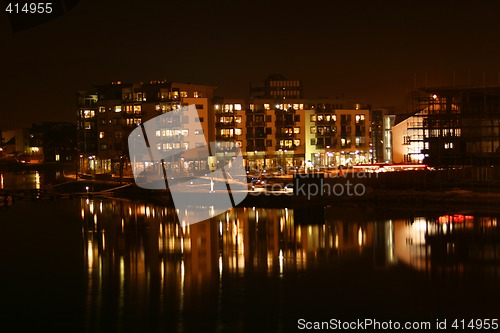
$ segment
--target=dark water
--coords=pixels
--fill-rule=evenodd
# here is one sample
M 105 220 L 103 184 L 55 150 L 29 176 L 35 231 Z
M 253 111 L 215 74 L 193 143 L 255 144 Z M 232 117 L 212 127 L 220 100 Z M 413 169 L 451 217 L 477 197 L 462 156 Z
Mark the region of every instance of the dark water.
M 51 172 L 33 171 L 29 171 L 9 172 L 0 171 L 0 190 L 17 190 L 38 189 L 42 188 L 44 185 L 52 183 L 59 177 L 62 175 L 62 172 L 57 171 Z
M 11 207 L 0 208 L 0 328 L 18 331 L 41 329 L 70 332 L 296 332 L 298 320 L 317 321 L 366 319 L 401 321 L 429 321 L 434 325 L 437 319 L 448 319 L 449 331 L 452 319 L 498 318 L 500 313 L 500 231 L 497 215 L 455 209 L 437 212 L 399 211 L 382 212 L 372 207 L 331 207 L 300 211 L 289 209 L 238 208 L 206 221 L 189 226 L 177 223 L 172 208 L 119 200 L 84 199 L 19 201 Z

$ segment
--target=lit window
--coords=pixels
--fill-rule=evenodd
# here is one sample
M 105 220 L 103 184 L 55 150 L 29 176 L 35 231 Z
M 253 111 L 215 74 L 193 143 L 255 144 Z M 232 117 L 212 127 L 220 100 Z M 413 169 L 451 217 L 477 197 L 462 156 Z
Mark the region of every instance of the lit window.
M 293 131 L 295 135 L 296 134 L 299 134 L 300 132 L 300 127 L 294 127 Z
M 84 110 L 83 113 L 83 117 L 86 118 L 91 118 L 95 117 L 95 111 L 93 110 Z
M 361 114 L 362 115 L 356 115 L 355 118 L 356 123 L 364 122 L 365 118 L 365 115 Z
M 102 139 L 104 138 L 105 134 L 105 133 L 101 131 L 99 134 L 99 138 Z
M 203 131 L 201 130 L 195 130 L 194 133 L 196 135 L 202 135 L 203 133 Z
M 298 147 L 299 145 L 300 147 L 300 139 L 295 139 L 293 142 L 294 146 Z
M 122 110 L 121 105 L 117 105 L 113 108 L 115 108 L 115 112 L 121 112 Z
M 242 110 L 242 108 L 241 104 L 235 104 L 234 107 L 234 109 L 238 111 Z
M 141 105 L 134 105 L 133 110 L 134 108 L 134 113 L 141 113 Z
M 235 135 L 242 135 L 242 129 L 240 128 L 236 128 L 235 131 Z
M 180 93 L 180 97 L 186 98 L 187 96 L 188 98 L 188 95 L 186 91 L 181 91 Z
M 99 112 L 102 113 L 106 112 L 106 107 L 104 106 L 99 106 Z
M 196 90 L 193 94 L 194 98 L 198 98 L 199 96 L 197 91 Z
M 264 104 L 264 109 L 266 110 L 270 110 L 270 105 L 268 104 Z

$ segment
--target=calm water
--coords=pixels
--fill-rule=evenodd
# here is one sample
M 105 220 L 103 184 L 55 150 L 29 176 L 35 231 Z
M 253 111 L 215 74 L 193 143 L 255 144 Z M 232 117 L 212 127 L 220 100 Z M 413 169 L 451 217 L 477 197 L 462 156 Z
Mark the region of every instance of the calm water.
M 172 208 L 121 200 L 80 198 L 71 200 L 54 200 L 18 201 L 12 207 L 0 209 L 0 327 L 59 329 L 63 331 L 107 332 L 122 331 L 145 332 L 238 332 L 246 331 L 285 332 L 297 330 L 297 321 L 301 318 L 311 321 L 345 320 L 369 318 L 394 321 L 413 320 L 434 322 L 438 319 L 498 318 L 500 311 L 500 229 L 497 216 L 472 211 L 444 210 L 439 212 L 403 211 L 382 211 L 369 207 L 330 207 L 300 211 L 289 209 L 237 208 L 210 220 L 189 226 L 177 223 Z

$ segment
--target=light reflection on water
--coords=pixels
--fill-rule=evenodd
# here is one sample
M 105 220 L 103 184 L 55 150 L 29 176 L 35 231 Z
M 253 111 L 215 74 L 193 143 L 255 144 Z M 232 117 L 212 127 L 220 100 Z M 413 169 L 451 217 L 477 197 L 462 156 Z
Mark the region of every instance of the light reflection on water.
M 343 209 L 325 208 L 322 220 L 315 216 L 314 221 L 303 218 L 309 214 L 292 209 L 237 208 L 206 221 L 191 225 L 179 225 L 173 208 L 117 200 L 81 199 L 80 212 L 85 249 L 83 253 L 88 273 L 87 314 L 94 325 L 111 318 L 118 322 L 126 321 L 128 315 L 137 318 L 150 318 L 152 310 L 156 313 L 158 322 L 162 316 L 171 317 L 171 325 L 181 331 L 186 329 L 185 314 L 202 305 L 217 309 L 210 317 L 221 317 L 220 296 L 227 279 L 236 281 L 262 275 L 287 281 L 287 277 L 295 277 L 302 272 L 314 271 L 320 267 L 335 267 L 336 263 L 369 258 L 359 263 L 379 269 L 389 269 L 393 267 L 407 267 L 428 277 L 462 278 L 467 275 L 479 274 L 483 279 L 498 281 L 500 277 L 500 261 L 499 230 L 496 217 L 453 214 L 375 219 L 360 216 L 355 212 Z
M 33 170 L 35 171 L 26 171 L 12 172 L 0 171 L 0 190 L 22 190 L 41 189 L 44 185 L 55 181 L 62 173 L 58 171 L 54 172 L 42 172 Z
M 79 326 L 85 331 L 184 332 L 218 331 L 227 332 L 257 331 L 268 332 L 287 332 L 296 329 L 297 318 L 317 320 L 365 318 L 427 320 L 448 317 L 490 317 L 499 313 L 500 281 L 500 229 L 497 215 L 473 213 L 459 214 L 455 212 L 417 213 L 413 210 L 392 212 L 378 211 L 372 207 L 288 209 L 237 208 L 198 224 L 180 226 L 173 208 L 115 199 L 80 198 L 52 200 L 20 200 L 11 206 L 0 208 L 0 293 L 3 301 L 0 305 L 0 319 L 18 323 L 28 316 L 45 322 L 47 326 L 59 324 L 72 333 Z

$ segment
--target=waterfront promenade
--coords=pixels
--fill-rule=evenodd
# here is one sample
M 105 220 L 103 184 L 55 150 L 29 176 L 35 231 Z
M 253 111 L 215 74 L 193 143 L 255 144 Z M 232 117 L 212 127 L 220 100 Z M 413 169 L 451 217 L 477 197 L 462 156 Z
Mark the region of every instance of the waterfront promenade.
M 323 177 L 323 183 L 318 183 L 318 179 L 312 182 L 307 179 L 302 184 L 290 177 L 268 177 L 265 185 L 252 187 L 250 182 L 247 198 L 237 206 L 257 207 L 307 207 L 337 205 L 372 205 L 378 207 L 397 208 L 414 207 L 431 208 L 460 207 L 475 208 L 487 211 L 499 211 L 500 191 L 494 184 L 484 185 L 474 184 L 457 188 L 457 182 L 441 182 L 435 174 L 419 171 L 421 172 L 405 172 L 382 175 L 375 177 Z M 161 204 L 171 204 L 171 198 L 168 190 L 146 190 L 135 185 L 132 180 L 96 180 L 65 177 L 36 191 L 11 193 L 19 198 L 56 199 L 62 197 L 91 196 L 102 196 L 145 201 Z M 218 189 L 211 193 L 208 182 L 206 187 L 199 187 L 186 192 L 186 196 L 226 195 L 226 189 Z M 358 186 L 356 193 L 353 186 Z M 0 195 L 8 193 L 4 190 Z

